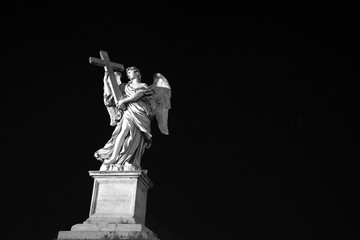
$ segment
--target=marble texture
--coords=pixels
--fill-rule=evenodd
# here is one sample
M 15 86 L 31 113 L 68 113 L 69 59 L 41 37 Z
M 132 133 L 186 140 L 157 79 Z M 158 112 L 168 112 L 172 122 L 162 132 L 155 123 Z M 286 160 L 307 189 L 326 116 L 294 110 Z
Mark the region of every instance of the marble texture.
M 147 193 L 148 189 L 152 186 L 152 182 L 143 171 L 90 171 L 90 176 L 94 177 L 94 184 L 89 217 L 86 223 L 99 222 L 126 223 L 132 223 L 145 224 L 146 211 Z
M 71 231 L 60 231 L 58 234 L 58 239 L 67 240 L 73 239 L 74 240 L 79 240 L 86 239 L 90 240 L 111 239 L 136 239 L 159 240 L 156 235 L 156 234 L 141 224 L 108 224 L 106 223 L 102 224 L 96 223 L 98 224 L 78 224 L 73 226 Z
M 124 239 L 139 238 L 155 240 L 158 239 L 152 231 L 145 227 L 147 192 L 149 188 L 153 185 L 145 172 L 140 171 L 89 171 L 90 176 L 94 178 L 93 193 L 90 208 L 89 217 L 84 223 L 73 225 L 70 231 L 60 231 L 58 235 L 58 239 L 94 239 L 119 238 Z

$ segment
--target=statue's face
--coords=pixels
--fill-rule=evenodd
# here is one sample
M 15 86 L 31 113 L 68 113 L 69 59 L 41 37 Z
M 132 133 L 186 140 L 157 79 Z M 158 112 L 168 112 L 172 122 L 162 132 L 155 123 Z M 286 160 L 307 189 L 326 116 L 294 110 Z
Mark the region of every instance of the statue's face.
M 137 77 L 138 75 L 134 70 L 130 70 L 126 73 L 128 74 L 128 78 L 131 80 Z
M 131 70 L 127 71 L 128 78 L 131 80 L 134 78 L 135 78 L 136 74 L 134 70 Z

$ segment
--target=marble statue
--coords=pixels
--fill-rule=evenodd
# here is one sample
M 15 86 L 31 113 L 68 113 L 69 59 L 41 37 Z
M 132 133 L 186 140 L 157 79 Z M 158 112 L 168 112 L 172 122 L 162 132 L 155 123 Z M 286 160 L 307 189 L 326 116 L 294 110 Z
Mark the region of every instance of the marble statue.
M 118 101 L 114 96 L 114 92 L 112 83 L 109 72 L 107 67 L 105 67 L 104 82 L 104 103 L 110 116 L 110 125 L 115 127 L 111 137 L 104 147 L 95 152 L 94 157 L 103 163 L 99 170 L 101 171 L 141 170 L 140 166 L 141 158 L 145 150 L 150 147 L 152 139 L 151 130 L 151 122 L 154 118 L 158 121 L 158 126 L 161 132 L 166 135 L 169 133 L 167 124 L 168 120 L 168 112 L 170 108 L 171 89 L 168 81 L 162 74 L 158 73 L 154 74 L 153 84 L 149 86 L 142 82 L 140 70 L 135 67 L 127 67 L 126 73 L 129 80 L 126 84 L 121 82 L 121 72 L 113 72 L 116 79 L 117 87 L 120 91 Z

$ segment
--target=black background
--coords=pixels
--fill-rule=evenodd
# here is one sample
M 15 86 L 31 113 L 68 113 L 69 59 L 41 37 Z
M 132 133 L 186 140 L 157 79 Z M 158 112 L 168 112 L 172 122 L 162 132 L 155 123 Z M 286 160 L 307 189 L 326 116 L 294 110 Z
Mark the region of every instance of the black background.
M 55 239 L 59 230 L 70 230 L 70 226 L 87 220 L 93 182 L 87 171 L 100 169 L 100 163 L 93 158 L 93 153 L 104 145 L 113 130 L 109 125 L 109 118 L 102 101 L 102 85 L 103 69 L 89 64 L 88 57 L 99 57 L 99 50 L 107 51 L 112 61 L 139 68 L 146 83 L 151 84 L 153 74 L 160 71 L 169 81 L 172 88 L 172 108 L 169 114 L 170 136 L 161 135 L 154 121 L 152 127 L 153 145 L 143 156 L 142 165 L 155 185 L 149 190 L 146 226 L 158 234 L 160 239 L 280 239 L 348 239 L 359 235 L 358 133 L 359 129 L 357 74 L 355 63 L 358 52 L 356 9 L 344 3 L 287 1 L 283 2 L 259 2 L 231 4 L 225 1 L 197 4 L 193 1 L 181 1 L 171 3 L 149 2 L 109 2 L 91 1 L 74 4 L 70 0 L 44 3 L 16 3 L 4 8 L 3 23 L 3 51 L 4 69 L 1 73 L 2 85 L 1 89 L 3 154 L 2 208 L 5 233 L 13 239 Z

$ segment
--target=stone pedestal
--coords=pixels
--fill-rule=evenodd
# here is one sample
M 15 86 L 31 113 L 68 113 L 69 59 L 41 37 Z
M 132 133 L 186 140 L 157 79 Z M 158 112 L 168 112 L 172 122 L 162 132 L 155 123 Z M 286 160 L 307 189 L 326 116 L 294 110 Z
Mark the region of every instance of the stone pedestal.
M 142 171 L 90 171 L 90 176 L 94 178 L 94 183 L 89 218 L 83 223 L 72 226 L 71 231 L 60 231 L 58 234 L 58 239 L 79 239 L 101 239 L 105 240 L 110 239 L 141 239 L 158 240 L 155 234 L 150 230 L 145 227 L 147 192 L 149 188 L 153 185 L 147 175 Z

